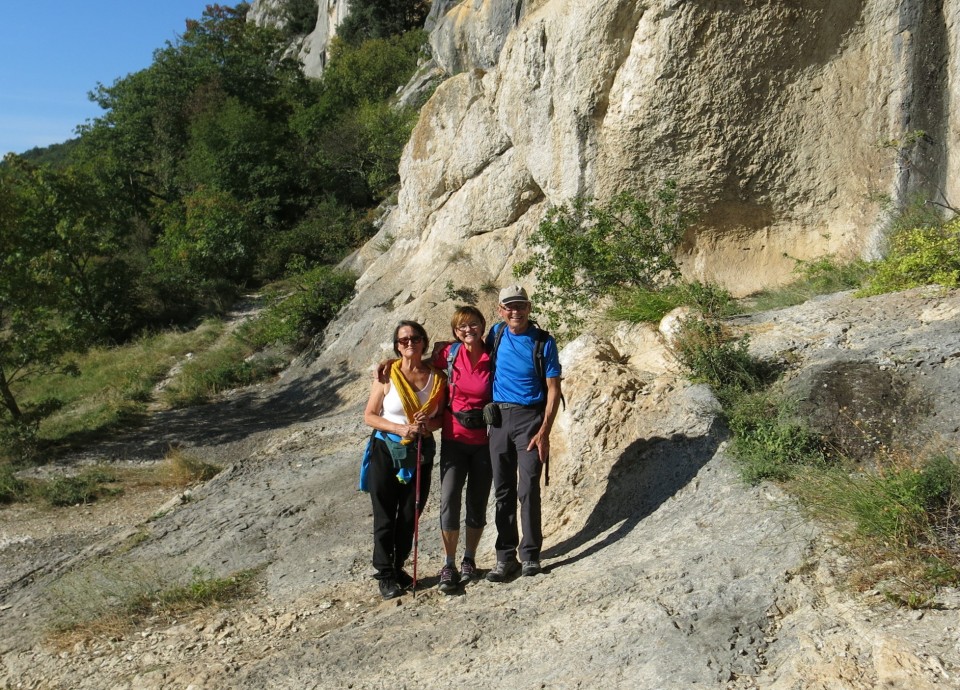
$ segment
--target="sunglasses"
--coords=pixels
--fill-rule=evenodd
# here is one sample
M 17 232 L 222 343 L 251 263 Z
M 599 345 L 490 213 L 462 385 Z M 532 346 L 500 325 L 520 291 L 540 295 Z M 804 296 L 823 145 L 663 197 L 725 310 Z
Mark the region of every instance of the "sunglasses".
M 412 343 L 415 344 L 420 344 L 424 340 L 422 336 L 411 336 L 409 337 L 402 337 L 397 339 L 398 343 L 403 346 L 406 346 Z

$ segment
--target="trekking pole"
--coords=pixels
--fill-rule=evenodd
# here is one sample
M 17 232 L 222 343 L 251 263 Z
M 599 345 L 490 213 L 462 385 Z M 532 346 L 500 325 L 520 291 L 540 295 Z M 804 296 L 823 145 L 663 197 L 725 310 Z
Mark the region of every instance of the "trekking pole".
M 414 541 L 413 570 L 413 598 L 416 598 L 417 582 L 418 548 L 419 535 L 420 487 L 421 476 L 420 471 L 422 451 L 422 436 L 418 435 L 417 446 L 417 452 L 415 478 L 415 518 Z
M 549 453 L 544 463 L 544 470 L 545 486 L 549 486 Z

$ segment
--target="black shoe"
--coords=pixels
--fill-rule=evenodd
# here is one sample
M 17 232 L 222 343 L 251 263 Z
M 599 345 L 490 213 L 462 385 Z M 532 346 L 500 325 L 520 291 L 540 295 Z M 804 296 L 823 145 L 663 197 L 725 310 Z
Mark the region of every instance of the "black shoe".
M 475 563 L 473 559 L 466 557 L 465 556 L 461 563 L 460 574 L 461 583 L 466 584 L 474 580 L 478 577 Z
M 486 579 L 491 582 L 503 582 L 509 579 L 515 575 L 520 571 L 520 564 L 515 561 L 498 561 L 495 567 L 487 573 Z
M 402 569 L 397 569 L 395 578 L 398 585 L 403 589 L 407 589 L 411 587 L 413 583 L 413 579 L 411 575 L 401 568 Z
M 542 570 L 539 561 L 525 561 L 522 563 L 521 572 L 522 576 L 534 576 L 542 572 Z
M 399 597 L 403 594 L 403 590 L 395 579 L 391 578 L 388 578 L 379 580 L 379 590 L 381 595 L 384 600 L 387 600 Z
M 460 575 L 454 566 L 450 565 L 446 565 L 440 570 L 439 577 L 439 583 L 438 587 L 439 591 L 449 594 L 457 590 L 460 580 Z

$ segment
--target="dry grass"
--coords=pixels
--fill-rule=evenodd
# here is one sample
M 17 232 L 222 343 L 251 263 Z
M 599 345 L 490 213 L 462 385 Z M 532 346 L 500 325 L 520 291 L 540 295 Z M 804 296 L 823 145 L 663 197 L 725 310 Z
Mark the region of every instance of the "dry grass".
M 186 573 L 156 564 L 133 563 L 125 558 L 113 558 L 88 563 L 76 570 L 69 572 L 51 587 L 48 599 L 51 610 L 49 622 L 51 642 L 59 647 L 69 646 L 83 639 L 98 638 L 121 638 L 148 619 L 157 618 L 173 620 L 198 610 L 214 607 L 252 595 L 256 589 L 262 568 L 244 570 L 222 577 L 215 577 L 212 572 L 196 566 Z

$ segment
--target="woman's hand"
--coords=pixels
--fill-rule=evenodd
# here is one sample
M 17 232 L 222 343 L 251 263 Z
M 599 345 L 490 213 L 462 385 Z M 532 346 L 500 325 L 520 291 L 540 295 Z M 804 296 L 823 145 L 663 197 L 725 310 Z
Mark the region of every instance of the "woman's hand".
M 414 439 L 421 434 L 422 430 L 421 424 L 417 423 L 400 425 L 396 433 L 404 438 Z

